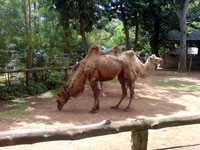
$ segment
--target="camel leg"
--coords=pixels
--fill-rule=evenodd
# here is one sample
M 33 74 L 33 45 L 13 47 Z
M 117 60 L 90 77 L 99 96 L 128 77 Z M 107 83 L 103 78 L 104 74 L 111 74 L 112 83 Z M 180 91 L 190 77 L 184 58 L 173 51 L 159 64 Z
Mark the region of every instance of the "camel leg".
M 129 102 L 127 106 L 124 110 L 124 111 L 128 111 L 130 108 L 132 100 L 134 96 L 135 82 L 130 82 L 128 85 L 130 92 L 130 98 Z
M 100 109 L 99 104 L 99 93 L 100 91 L 98 87 L 98 81 L 94 80 L 96 79 L 94 77 L 91 81 L 90 79 L 90 85 L 92 88 L 94 96 L 94 105 L 91 111 L 89 112 L 93 114 L 97 112 L 97 110 L 99 110 Z
M 103 81 L 99 81 L 99 86 L 101 95 L 104 97 L 106 97 L 106 96 L 103 90 Z
M 110 107 L 113 109 L 117 109 L 123 100 L 127 95 L 127 90 L 125 82 L 123 75 L 124 74 L 120 74 L 118 77 L 118 78 L 120 82 L 122 91 L 122 95 L 120 100 L 117 104 L 117 105 Z

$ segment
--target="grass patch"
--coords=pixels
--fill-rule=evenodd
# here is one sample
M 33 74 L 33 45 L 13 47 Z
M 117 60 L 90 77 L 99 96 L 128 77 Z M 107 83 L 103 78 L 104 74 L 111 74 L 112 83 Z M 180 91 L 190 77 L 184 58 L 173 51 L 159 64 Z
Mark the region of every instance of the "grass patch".
M 182 88 L 186 90 L 193 91 L 200 91 L 200 86 L 196 85 L 187 85 L 175 82 L 170 81 L 166 81 L 156 80 L 153 82 L 157 85 L 162 86 L 169 86 Z
M 13 106 L 21 110 L 25 110 L 31 106 L 31 103 L 17 103 L 19 104 L 14 104 Z
M 0 113 L 0 121 L 4 120 L 8 117 L 11 116 L 15 116 L 24 115 L 28 113 L 29 112 L 25 112 L 25 110 L 31 106 L 31 102 L 26 102 L 20 100 L 20 99 L 16 99 L 14 100 L 10 100 L 5 103 L 10 106 L 7 106 L 11 109 L 10 110 L 2 111 Z
M 116 77 L 112 80 L 109 80 L 109 82 L 119 82 L 118 77 Z M 89 81 L 87 79 L 86 84 L 86 85 L 90 85 Z
M 19 99 L 14 99 L 16 100 L 10 100 L 6 103 L 11 105 L 11 107 L 17 108 L 15 109 L 23 110 L 23 111 L 27 109 L 27 108 L 31 106 L 31 103 L 29 102 L 24 102 Z
M 9 110 L 1 112 L 0 113 L 0 121 L 6 120 L 7 118 L 7 117 L 11 116 L 15 116 L 24 115 L 28 113 L 21 110 L 15 110 L 17 109 L 13 110 Z
M 115 77 L 114 79 L 109 82 L 118 82 L 118 80 L 119 82 L 118 77 Z
M 85 84 L 87 85 L 90 85 L 89 79 L 88 81 L 87 79 Z
M 6 111 L 0 112 L 0 117 L 9 116 L 17 115 L 21 115 L 25 114 L 25 112 L 18 110 L 8 110 Z
M 5 118 L 1 116 L 0 117 L 0 121 L 6 120 L 5 119 Z
M 58 90 L 59 89 L 54 89 L 56 90 L 51 90 L 42 94 L 40 94 L 42 95 L 38 97 L 42 98 L 51 98 L 55 96 Z

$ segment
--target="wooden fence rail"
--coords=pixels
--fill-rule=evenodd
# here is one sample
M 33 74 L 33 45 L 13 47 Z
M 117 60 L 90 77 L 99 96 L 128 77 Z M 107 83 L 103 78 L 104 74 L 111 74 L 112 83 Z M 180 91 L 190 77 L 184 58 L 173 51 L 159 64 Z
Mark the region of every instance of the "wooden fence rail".
M 69 70 L 71 70 L 75 68 L 75 66 L 62 66 L 60 67 L 54 67 L 38 68 L 28 68 L 20 69 L 4 70 L 0 70 L 0 74 L 4 74 L 6 73 L 8 74 L 8 78 L 6 82 L 10 83 L 11 82 L 10 77 L 9 73 L 10 74 L 12 73 L 16 73 L 25 72 L 23 73 L 30 72 L 34 72 L 43 71 L 56 70 L 54 71 L 64 70 L 65 72 L 65 76 L 66 80 L 68 80 L 69 72 Z M 0 83 L 4 83 L 5 82 L 0 82 Z
M 20 69 L 6 70 L 0 70 L 0 73 L 11 73 L 26 72 L 31 72 L 40 71 L 55 70 L 66 70 L 74 68 L 74 66 L 66 66 L 68 67 L 62 66 L 64 67 L 53 67 L 39 68 L 31 68 L 27 69 L 29 68 L 24 69 Z
M 106 120 L 99 123 L 95 124 L 80 126 L 57 128 L 42 129 L 32 130 L 21 130 L 1 132 L 0 135 L 0 147 L 6 146 L 24 144 L 31 144 L 39 142 L 47 141 L 64 140 L 75 140 L 103 135 L 120 133 L 121 132 L 132 131 L 132 143 L 131 150 L 143 150 L 147 149 L 148 135 L 148 129 L 159 129 L 167 127 L 171 127 L 178 126 L 196 124 L 200 124 L 200 114 L 196 114 L 194 115 L 181 115 L 162 117 L 135 119 L 130 119 L 122 121 L 114 121 Z

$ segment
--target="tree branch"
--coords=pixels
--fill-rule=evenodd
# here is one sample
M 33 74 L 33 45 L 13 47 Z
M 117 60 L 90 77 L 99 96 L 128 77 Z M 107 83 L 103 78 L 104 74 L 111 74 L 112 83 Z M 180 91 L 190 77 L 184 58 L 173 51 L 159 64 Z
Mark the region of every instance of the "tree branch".
M 173 0 L 169 0 L 169 2 L 172 7 L 177 14 L 179 18 L 180 16 L 180 8 L 176 7 L 176 6 Z
M 188 7 L 189 0 L 184 0 L 183 12 L 185 12 L 184 16 L 185 15 L 186 15 Z
M 169 0 L 169 2 L 172 7 L 176 12 L 177 10 L 177 8 L 174 2 L 172 1 L 174 0 Z

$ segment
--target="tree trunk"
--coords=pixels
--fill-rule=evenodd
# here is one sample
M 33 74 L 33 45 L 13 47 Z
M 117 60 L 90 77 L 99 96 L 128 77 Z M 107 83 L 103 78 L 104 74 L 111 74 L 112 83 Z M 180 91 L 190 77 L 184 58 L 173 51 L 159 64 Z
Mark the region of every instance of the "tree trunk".
M 126 37 L 125 42 L 126 46 L 126 50 L 129 50 L 130 49 L 129 40 L 129 32 L 127 20 L 126 20 L 124 12 L 122 8 L 122 5 L 120 5 L 121 11 L 121 19 L 123 23 L 125 36 Z
M 89 48 L 87 40 L 85 33 L 85 21 L 83 17 L 80 17 L 80 33 L 82 37 L 82 43 L 85 49 L 86 53 L 88 52 Z
M 136 12 L 134 16 L 135 18 L 135 37 L 134 44 L 134 48 L 133 48 L 135 52 L 137 49 L 137 44 L 138 40 L 139 28 L 138 18 L 137 14 L 139 13 Z
M 187 71 L 186 58 L 186 42 L 187 34 L 186 19 L 186 12 L 182 12 L 179 18 L 180 24 L 181 35 L 180 40 L 180 51 L 179 64 L 181 64 L 177 67 L 179 67 L 178 70 L 178 71 L 182 72 L 186 72 Z
M 152 38 L 151 41 L 152 53 L 156 55 L 157 57 L 159 55 L 158 52 L 159 47 L 158 49 L 159 43 L 159 25 L 160 27 L 159 20 L 157 19 L 155 19 L 154 29 L 154 33 L 155 33 Z
M 27 68 L 31 68 L 29 67 L 31 63 L 29 60 L 31 55 L 30 54 L 30 34 L 28 26 L 28 22 L 27 11 L 27 7 L 26 0 L 24 0 L 24 13 L 25 23 L 26 33 L 27 39 L 26 40 L 28 49 L 27 47 L 27 65 L 26 63 Z M 27 86 L 28 86 L 30 82 L 31 74 L 27 72 L 26 75 L 26 82 Z M 29 21 L 30 23 L 30 20 Z
M 27 18 L 27 14 L 26 10 L 27 12 L 26 4 L 26 0 L 24 0 L 24 12 L 25 26 L 26 32 L 27 40 L 26 38 L 27 42 L 27 46 L 28 44 L 29 35 L 28 32 L 28 25 Z
M 29 10 L 29 23 L 28 38 L 29 36 L 28 41 L 28 46 L 29 48 L 27 54 L 27 68 L 31 68 L 32 66 L 32 38 L 31 23 L 31 5 L 30 0 L 28 0 Z M 26 80 L 27 78 L 26 82 L 28 86 L 31 85 L 32 81 L 32 73 L 28 72 L 27 71 L 27 75 Z
M 130 49 L 129 40 L 129 32 L 128 27 L 127 20 L 124 18 L 123 22 L 125 35 L 126 39 L 125 38 L 126 50 L 128 50 Z
M 176 7 L 176 6 L 173 0 L 169 0 L 169 2 L 173 8 L 177 15 L 179 19 L 180 25 L 181 34 L 180 41 L 180 55 L 179 60 L 178 71 L 182 72 L 186 72 L 187 71 L 186 60 L 186 42 L 187 34 L 186 17 L 186 12 L 187 14 L 189 0 L 185 0 L 181 3 L 183 3 L 183 7 L 181 8 Z

